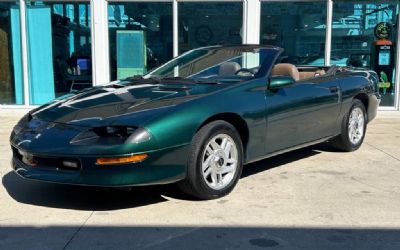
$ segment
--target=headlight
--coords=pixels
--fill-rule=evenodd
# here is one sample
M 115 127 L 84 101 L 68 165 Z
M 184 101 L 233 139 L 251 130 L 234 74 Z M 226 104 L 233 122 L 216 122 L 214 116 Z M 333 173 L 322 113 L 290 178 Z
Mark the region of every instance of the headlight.
M 150 140 L 151 137 L 149 132 L 145 128 L 141 128 L 126 126 L 106 126 L 102 127 L 96 127 L 81 133 L 71 140 L 71 144 L 91 144 L 98 143 L 112 144 L 135 143 L 139 143 Z
M 136 131 L 137 127 L 119 126 L 106 126 L 102 127 L 96 127 L 91 130 L 96 134 L 101 137 L 114 137 L 112 136 L 121 137 L 128 137 Z
M 128 143 L 139 143 L 147 141 L 151 139 L 151 136 L 149 132 L 144 128 L 139 128 L 135 130 L 133 134 L 131 134 L 125 142 Z
M 14 127 L 13 132 L 16 134 L 18 134 L 32 118 L 31 114 L 29 113 L 28 113 L 24 115 L 18 122 Z

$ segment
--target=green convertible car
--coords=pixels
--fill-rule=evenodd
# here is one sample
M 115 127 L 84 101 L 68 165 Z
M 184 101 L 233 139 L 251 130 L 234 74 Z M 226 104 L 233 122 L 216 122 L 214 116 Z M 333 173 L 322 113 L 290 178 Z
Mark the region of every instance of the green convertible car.
M 177 182 L 184 191 L 200 199 L 212 199 L 226 195 L 232 190 L 240 178 L 243 165 L 295 149 L 322 142 L 327 140 L 342 151 L 352 151 L 359 148 L 364 139 L 367 123 L 375 117 L 380 99 L 377 89 L 378 78 L 375 72 L 360 69 L 337 67 L 297 67 L 280 61 L 283 50 L 277 47 L 254 45 L 212 46 L 192 50 L 172 60 L 141 77 L 133 77 L 69 94 L 31 111 L 20 120 L 12 132 L 10 139 L 13 155 L 12 166 L 18 175 L 30 179 L 57 183 L 114 187 L 171 183 Z

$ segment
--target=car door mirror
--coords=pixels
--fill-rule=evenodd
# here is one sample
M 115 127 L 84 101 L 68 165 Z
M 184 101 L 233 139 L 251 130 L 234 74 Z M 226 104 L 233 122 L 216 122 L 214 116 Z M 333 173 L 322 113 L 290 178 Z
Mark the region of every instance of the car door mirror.
M 293 78 L 288 76 L 274 76 L 270 78 L 269 90 L 270 89 L 278 89 L 283 87 L 288 86 L 294 83 L 295 82 Z

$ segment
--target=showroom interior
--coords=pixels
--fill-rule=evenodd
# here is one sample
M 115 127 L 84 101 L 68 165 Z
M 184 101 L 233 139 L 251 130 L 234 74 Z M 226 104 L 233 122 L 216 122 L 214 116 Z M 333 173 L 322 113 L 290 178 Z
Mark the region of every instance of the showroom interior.
M 230 1 L 152 0 L 114 1 L 110 0 L 70 1 L 0 0 L 0 109 L 31 108 L 76 90 L 135 75 L 141 75 L 174 57 L 191 49 L 203 46 L 219 44 L 253 44 L 257 43 L 280 46 L 285 49 L 284 60 L 297 65 L 324 66 L 333 65 L 367 68 L 377 71 L 380 80 L 378 86 L 382 98 L 380 110 L 399 110 L 400 67 L 399 33 L 400 4 L 398 0 L 316 0 L 312 1 L 258 0 Z

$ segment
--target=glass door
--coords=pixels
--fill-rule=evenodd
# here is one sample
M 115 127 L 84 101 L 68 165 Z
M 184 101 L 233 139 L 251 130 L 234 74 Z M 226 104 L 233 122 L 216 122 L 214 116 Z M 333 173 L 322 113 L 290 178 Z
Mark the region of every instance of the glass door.
M 35 105 L 39 105 L 48 102 L 55 98 L 66 94 L 73 90 L 78 90 L 83 88 L 92 86 L 91 23 L 90 1 L 72 1 L 68 2 L 60 1 L 28 1 L 26 4 L 26 17 L 29 79 L 29 88 L 30 104 Z
M 19 104 L 24 104 L 23 91 L 22 66 L 21 50 L 20 9 L 17 1 L 0 1 L 0 105 L 4 104 L 8 105 Z
M 242 44 L 243 36 L 243 31 L 242 27 L 243 23 L 243 3 L 237 1 L 233 2 L 229 1 L 219 1 L 191 2 L 180 1 L 178 6 L 179 34 L 179 52 L 180 54 L 191 49 L 205 46 L 214 45 L 229 44 L 231 45 Z
M 173 47 L 172 2 L 138 2 L 114 1 L 109 3 L 108 8 L 108 20 L 109 38 L 110 68 L 111 80 L 120 79 L 136 75 L 143 75 L 152 69 L 167 61 L 173 57 Z
M 325 62 L 326 21 L 327 17 L 327 5 L 326 1 L 309 1 L 311 2 L 299 1 L 275 2 L 263 1 L 261 4 L 261 21 L 260 40 L 261 44 L 273 45 L 284 48 L 284 54 L 281 62 L 290 63 L 301 66 L 323 66 Z

